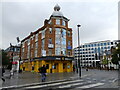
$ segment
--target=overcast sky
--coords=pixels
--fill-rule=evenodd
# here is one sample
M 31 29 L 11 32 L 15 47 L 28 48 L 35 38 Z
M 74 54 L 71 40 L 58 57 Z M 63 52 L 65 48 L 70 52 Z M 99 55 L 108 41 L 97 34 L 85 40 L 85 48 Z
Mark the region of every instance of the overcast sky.
M 0 39 L 0 47 L 1 45 L 3 49 L 6 49 L 10 44 L 11 43 L 14 45 L 18 44 L 17 43 L 16 37 L 20 36 L 20 40 L 24 39 L 24 38 L 30 34 L 30 32 L 36 31 L 39 28 L 43 26 L 44 22 L 45 19 L 49 19 L 50 15 L 52 14 L 54 10 L 53 9 L 56 4 L 58 4 L 61 8 L 61 10 L 60 10 L 63 14 L 63 15 L 69 19 L 70 19 L 69 23 L 69 27 L 72 28 L 73 32 L 73 48 L 77 46 L 77 24 L 81 24 L 80 33 L 80 40 L 81 44 L 92 42 L 108 40 L 114 40 L 118 39 L 118 3 L 117 1 L 111 2 L 88 2 L 76 2 L 70 1 L 72 2 L 2 2 L 2 42 Z

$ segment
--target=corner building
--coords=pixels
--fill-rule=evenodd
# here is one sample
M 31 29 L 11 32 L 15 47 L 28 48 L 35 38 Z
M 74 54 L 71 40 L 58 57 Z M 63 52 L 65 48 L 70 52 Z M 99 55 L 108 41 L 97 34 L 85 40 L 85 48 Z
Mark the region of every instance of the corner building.
M 73 70 L 72 59 L 73 61 L 72 50 L 72 29 L 70 28 L 68 28 L 68 21 L 70 20 L 63 16 L 63 15 L 60 11 L 60 6 L 58 5 L 56 5 L 52 14 L 49 19 L 48 21 L 47 18 L 44 22 L 44 26 L 40 28 L 36 31 L 35 32 L 31 32 L 30 35 L 25 38 L 21 41 L 21 63 L 20 68 L 23 69 L 23 67 L 25 71 L 30 71 L 32 70 L 32 66 L 34 66 L 34 71 L 37 72 L 38 72 L 38 68 L 42 66 L 42 65 L 46 65 L 48 74 L 49 73 L 64 72 L 72 72 Z

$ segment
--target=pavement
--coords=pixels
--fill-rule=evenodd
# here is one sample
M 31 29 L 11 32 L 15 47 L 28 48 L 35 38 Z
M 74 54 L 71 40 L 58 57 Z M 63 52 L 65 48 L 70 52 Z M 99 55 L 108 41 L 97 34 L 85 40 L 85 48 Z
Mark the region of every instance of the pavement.
M 70 80 L 76 80 L 80 79 L 77 73 L 75 72 L 71 72 L 67 73 L 69 72 L 61 73 L 48 73 L 47 76 L 46 82 L 41 82 L 41 75 L 39 73 L 33 72 L 29 72 L 15 73 L 14 76 L 10 77 L 10 75 L 9 71 L 6 70 L 5 75 L 4 73 L 4 77 L 6 81 L 2 83 L 2 87 L 0 88 L 8 88 L 21 87 L 35 85 L 50 83 L 54 83 L 63 81 L 67 81 L 66 82 Z M 85 81 L 95 82 L 97 83 L 102 82 L 100 83 L 105 83 L 104 85 L 100 86 L 100 88 L 104 88 L 104 87 L 108 88 L 112 88 L 112 87 L 116 88 L 120 87 L 118 85 L 118 71 L 111 71 L 101 70 L 93 69 L 89 69 L 89 71 L 87 71 L 84 69 L 82 69 L 82 75 L 81 79 Z

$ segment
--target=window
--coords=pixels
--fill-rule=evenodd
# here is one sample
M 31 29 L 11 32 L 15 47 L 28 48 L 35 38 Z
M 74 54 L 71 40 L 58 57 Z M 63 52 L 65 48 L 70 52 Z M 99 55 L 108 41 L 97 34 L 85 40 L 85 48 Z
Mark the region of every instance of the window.
M 91 44 L 91 47 L 93 47 L 93 44 Z
M 60 28 L 56 28 L 56 34 L 61 34 L 61 29 Z
M 42 48 L 43 49 L 44 49 L 45 39 L 42 39 L 42 46 L 41 44 Z
M 66 36 L 66 29 L 62 29 L 62 37 Z
M 43 30 L 42 33 L 42 39 L 45 38 L 45 30 Z
M 106 46 L 106 43 L 103 44 Z
M 60 19 L 56 19 L 56 24 L 59 25 L 60 25 Z
M 108 42 L 108 45 L 110 45 L 110 42 Z
M 110 49 L 110 46 L 108 46 L 108 49 Z
M 20 48 L 17 48 L 17 51 L 20 52 Z
M 22 52 L 24 52 L 24 48 L 22 48 Z
M 38 42 L 35 42 L 35 48 L 38 48 Z
M 60 36 L 56 35 L 55 45 L 56 44 L 60 44 L 60 40 L 61 42 Z
M 49 64 L 46 64 L 46 69 L 49 69 Z
M 68 35 L 70 38 L 70 31 L 68 31 Z
M 34 52 L 36 58 L 37 56 L 37 49 L 35 49 L 35 54 Z
M 49 33 L 52 34 L 52 28 L 49 28 Z
M 70 41 L 68 41 L 68 46 L 70 46 Z
M 38 41 L 38 34 L 36 34 L 35 39 L 35 41 Z
M 28 47 L 27 58 L 30 58 L 30 44 Z
M 100 46 L 99 42 L 98 45 L 99 46 Z
M 71 54 L 71 52 L 69 50 L 68 53 L 69 57 Z
M 65 69 L 67 64 L 65 63 L 63 63 L 63 69 Z
M 66 55 L 66 49 L 64 48 L 62 48 L 62 50 L 61 54 Z
M 96 44 L 93 45 L 96 47 Z
M 66 23 L 63 19 L 62 21 L 62 25 L 65 26 L 66 26 Z
M 103 43 L 101 43 L 101 46 L 103 46 Z
M 61 44 L 66 46 L 66 38 L 62 38 Z
M 48 51 L 49 56 L 50 55 L 52 55 L 52 50 L 50 48 Z
M 61 55 L 61 48 L 57 47 L 58 48 L 54 48 L 56 49 L 55 52 L 56 55 Z
M 113 45 L 113 42 L 111 42 L 111 45 Z
M 49 42 L 49 44 L 52 44 L 52 39 L 50 37 Z

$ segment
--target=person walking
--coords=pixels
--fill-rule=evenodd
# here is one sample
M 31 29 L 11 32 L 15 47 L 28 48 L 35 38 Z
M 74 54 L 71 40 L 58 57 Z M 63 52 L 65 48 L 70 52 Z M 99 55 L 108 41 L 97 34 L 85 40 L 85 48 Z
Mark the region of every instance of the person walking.
M 34 66 L 32 66 L 32 72 L 34 72 Z
M 39 71 L 39 73 L 41 73 L 41 77 L 42 75 L 41 80 L 43 82 L 45 82 L 46 78 L 46 68 L 44 64 L 43 66 L 38 69 Z

